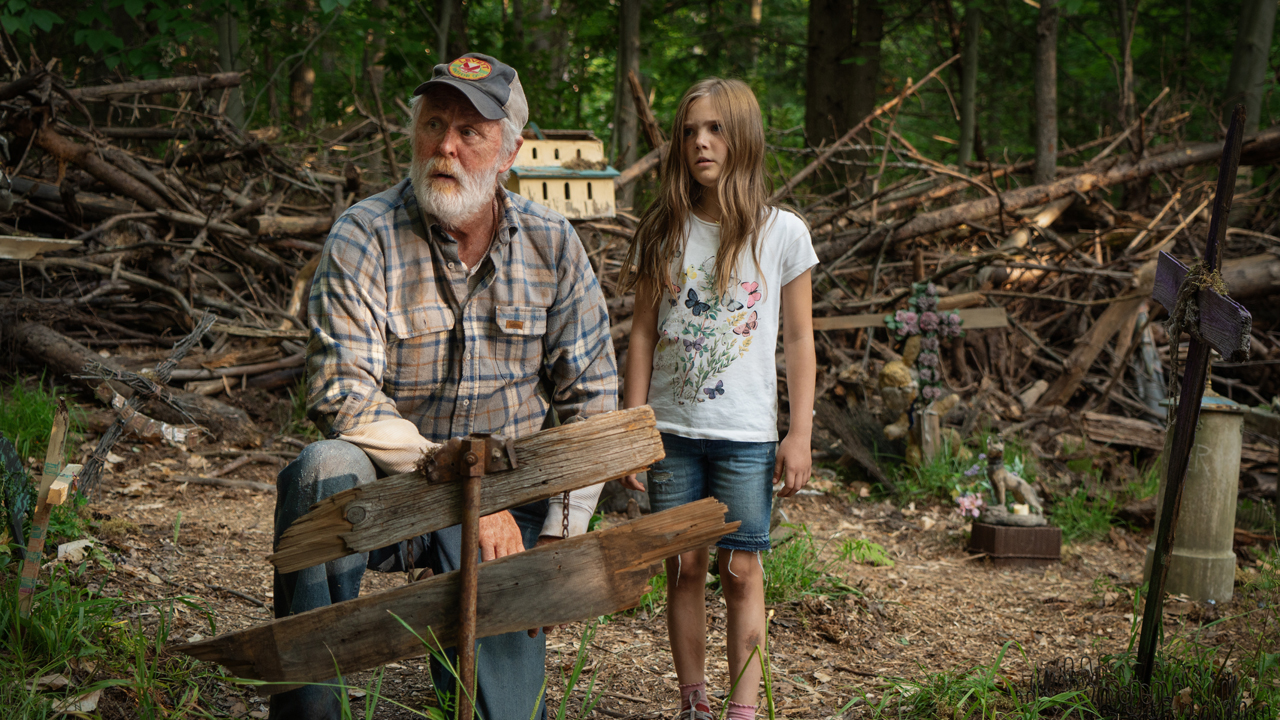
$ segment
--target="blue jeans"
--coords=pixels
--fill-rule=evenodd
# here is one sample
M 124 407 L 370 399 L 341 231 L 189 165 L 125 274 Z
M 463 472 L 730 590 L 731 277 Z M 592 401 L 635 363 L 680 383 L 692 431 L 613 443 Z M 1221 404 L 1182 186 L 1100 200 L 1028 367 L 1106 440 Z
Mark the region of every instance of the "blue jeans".
M 455 526 L 365 554 L 351 555 L 293 573 L 274 574 L 274 610 L 277 618 L 357 598 L 365 568 L 383 571 L 402 571 L 408 567 L 428 567 L 437 575 L 460 567 L 461 528 Z M 532 638 L 522 631 L 478 639 L 476 683 L 478 715 L 485 720 L 529 720 L 542 687 L 545 673 L 545 634 Z M 275 543 L 296 519 L 306 514 L 314 503 L 351 487 L 372 482 L 380 474 L 366 454 L 355 445 L 339 440 L 323 440 L 307 446 L 279 475 L 275 523 Z M 271 720 L 339 720 L 340 703 L 334 688 L 308 686 L 271 696 L 270 713 Z M 522 532 L 525 549 L 535 546 L 546 512 L 546 500 L 510 510 Z M 430 668 L 435 689 L 456 695 L 456 679 L 433 661 Z M 545 703 L 541 703 L 536 718 L 545 718 Z M 447 650 L 450 661 L 456 664 L 456 651 Z
M 665 457 L 651 466 L 648 475 L 651 507 L 654 513 L 713 496 L 727 507 L 725 522 L 742 521 L 738 530 L 721 538 L 715 546 L 722 549 L 762 552 L 770 549 L 769 531 L 771 511 L 772 483 L 777 447 L 777 442 L 743 442 L 689 438 L 667 433 L 661 433 Z

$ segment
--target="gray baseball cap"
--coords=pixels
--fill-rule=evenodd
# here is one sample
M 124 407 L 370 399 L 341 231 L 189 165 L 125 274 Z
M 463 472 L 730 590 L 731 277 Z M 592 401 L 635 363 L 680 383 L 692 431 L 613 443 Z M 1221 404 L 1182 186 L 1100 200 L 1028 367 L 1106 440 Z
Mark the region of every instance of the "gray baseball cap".
M 431 79 L 418 86 L 413 93 L 414 97 L 423 94 L 429 86 L 443 84 L 456 88 L 466 96 L 481 115 L 490 120 L 509 118 L 520 129 L 528 122 L 528 105 L 517 73 L 513 68 L 490 56 L 477 53 L 468 53 L 446 64 L 439 64 L 434 67 Z

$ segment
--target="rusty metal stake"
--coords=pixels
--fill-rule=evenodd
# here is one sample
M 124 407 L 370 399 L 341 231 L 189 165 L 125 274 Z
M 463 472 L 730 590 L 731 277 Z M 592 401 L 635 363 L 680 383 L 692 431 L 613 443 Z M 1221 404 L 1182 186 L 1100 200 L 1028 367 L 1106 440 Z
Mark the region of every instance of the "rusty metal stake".
M 463 443 L 458 475 L 463 483 L 464 513 L 462 527 L 460 606 L 460 621 L 457 647 L 459 688 L 456 704 L 458 720 L 473 720 L 475 700 L 475 649 L 477 612 L 479 548 L 478 528 L 481 499 L 481 484 L 486 468 L 486 444 L 484 439 L 467 438 Z

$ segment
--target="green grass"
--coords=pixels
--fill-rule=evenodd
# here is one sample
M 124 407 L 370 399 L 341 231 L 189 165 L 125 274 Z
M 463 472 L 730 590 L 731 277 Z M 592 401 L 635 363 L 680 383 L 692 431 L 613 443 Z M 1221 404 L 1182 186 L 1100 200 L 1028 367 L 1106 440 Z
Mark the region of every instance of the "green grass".
M 894 561 L 887 554 L 883 546 L 862 538 L 848 538 L 843 541 L 839 554 L 841 559 L 847 562 L 869 563 L 876 566 L 893 567 Z
M 1104 537 L 1117 522 L 1115 515 L 1128 501 L 1154 496 L 1157 492 L 1160 480 L 1160 468 L 1158 460 L 1120 491 L 1106 490 L 1100 480 L 1100 469 L 1095 468 L 1090 458 L 1080 458 L 1066 463 L 1071 472 L 1092 477 L 1092 492 L 1080 485 L 1060 497 L 1042 497 L 1050 523 L 1062 529 L 1064 541 L 1074 543 L 1095 541 Z M 933 460 L 916 468 L 902 463 L 890 465 L 888 471 L 900 490 L 896 499 L 899 503 L 930 501 L 953 505 L 958 495 L 967 492 L 981 492 L 988 503 L 993 496 L 987 477 L 986 458 L 971 446 L 972 457 L 962 460 L 945 450 Z M 1006 468 L 1034 485 L 1040 472 L 1033 458 L 1015 437 L 1005 440 Z M 972 444 L 977 448 L 985 448 L 985 436 L 979 436 Z M 1065 447 L 1064 451 L 1070 454 L 1072 447 Z
M 21 483 L 28 498 L 26 504 L 28 525 L 34 513 L 34 494 L 40 478 L 32 475 L 30 458 L 37 459 L 38 467 L 42 467 L 46 456 L 58 396 L 63 390 L 56 386 L 46 388 L 42 378 L 32 386 L 15 376 L 8 385 L 0 386 L 0 434 L 9 439 L 27 470 L 26 478 L 13 478 L 0 471 L 0 504 L 9 496 L 7 485 L 11 483 Z M 87 526 L 80 514 L 88 500 L 76 493 L 67 504 L 52 508 L 47 544 L 55 544 L 62 540 L 79 538 L 84 532 Z M 69 424 L 64 462 L 73 458 L 81 437 L 80 431 L 82 411 L 75 402 L 68 402 Z M 0 532 L 0 537 L 7 537 L 8 533 Z
M 215 631 L 211 614 L 187 596 L 148 601 L 134 601 L 101 595 L 87 570 L 93 563 L 85 563 L 74 569 L 57 565 L 35 597 L 30 618 L 20 617 L 15 589 L 16 562 L 0 565 L 4 591 L 0 601 L 0 706 L 7 708 L 5 718 L 32 720 L 54 717 L 53 704 L 99 690 L 106 690 L 98 706 L 112 705 L 122 716 L 148 718 L 212 717 L 201 705 L 201 697 L 210 695 L 211 685 L 222 679 L 215 668 L 166 650 L 175 608 L 209 618 L 209 634 Z M 32 689 L 27 686 L 32 679 L 57 673 L 65 676 L 74 683 L 63 690 Z M 145 629 L 143 618 L 155 618 L 153 627 Z
M 821 548 L 815 543 L 813 536 L 805 525 L 787 525 L 782 526 L 792 529 L 793 533 L 775 544 L 770 552 L 764 554 L 762 559 L 765 577 L 765 599 L 768 604 L 787 603 L 808 595 L 826 594 L 832 596 L 841 596 L 857 592 L 829 570 L 837 560 L 822 561 L 820 557 Z
M 1062 529 L 1064 542 L 1072 543 L 1094 541 L 1105 537 L 1112 527 L 1113 515 L 1118 506 L 1116 498 L 1109 493 L 1090 498 L 1084 487 L 1077 487 L 1069 494 L 1055 503 L 1047 512 L 1052 523 Z
M 872 693 L 863 696 L 875 718 L 893 718 L 901 720 L 932 720 L 936 718 L 1023 718 L 1030 720 L 1043 717 L 1084 718 L 1117 717 L 1124 708 L 1096 705 L 1089 692 L 1097 682 L 1081 683 L 1078 688 L 1069 683 L 1053 683 L 1047 686 L 1034 686 L 1024 678 L 1010 676 L 1002 667 L 1008 651 L 1021 648 L 1010 642 L 1003 645 L 990 665 L 980 665 L 968 670 L 929 673 L 920 679 L 890 678 L 882 688 L 878 703 Z M 1200 707 L 1226 709 L 1216 690 L 1226 650 L 1174 641 L 1159 654 L 1151 686 L 1165 699 L 1189 687 L 1193 699 Z M 1255 657 L 1238 664 L 1233 670 L 1240 675 L 1240 686 L 1252 699 L 1253 707 L 1275 707 L 1280 700 L 1280 655 L 1259 650 Z M 1136 656 L 1130 651 L 1101 656 L 1095 665 L 1103 670 L 1104 684 L 1109 688 L 1135 688 Z M 842 710 L 847 710 L 858 702 L 857 698 Z
M 11 441 L 24 463 L 34 456 L 42 467 L 46 456 L 58 394 L 64 390 L 56 386 L 46 389 L 43 376 L 33 388 L 16 375 L 7 386 L 0 386 L 0 432 Z M 70 459 L 79 441 L 82 411 L 74 402 L 68 402 L 68 408 L 71 420 L 66 445 L 67 450 L 64 462 Z
M 289 389 L 291 404 L 291 412 L 289 425 L 285 430 L 285 434 L 302 436 L 310 441 L 317 441 L 322 439 L 320 431 L 307 416 L 307 378 L 305 372 L 293 388 Z

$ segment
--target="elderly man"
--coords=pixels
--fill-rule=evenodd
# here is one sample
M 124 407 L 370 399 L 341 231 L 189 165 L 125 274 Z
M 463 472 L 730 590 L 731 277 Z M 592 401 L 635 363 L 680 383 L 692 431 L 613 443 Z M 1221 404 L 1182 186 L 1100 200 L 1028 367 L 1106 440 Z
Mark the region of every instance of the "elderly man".
M 552 408 L 563 423 L 616 409 L 616 369 L 604 299 L 579 238 L 565 219 L 502 188 L 519 148 L 528 106 L 516 71 L 490 56 L 471 54 L 434 68 L 433 77 L 415 90 L 412 106 L 413 158 L 409 179 L 352 207 L 335 224 L 324 247 L 310 296 L 311 333 L 308 349 L 308 412 L 329 439 L 309 445 L 279 476 L 275 538 L 318 500 L 380 476 L 410 471 L 423 454 L 447 439 L 483 431 L 521 438 L 542 429 Z M 275 578 L 274 609 L 278 618 L 356 597 L 365 568 L 396 570 L 427 567 L 439 574 L 460 566 L 460 530 L 457 526 L 363 556 L 356 555 Z M 545 635 L 530 631 L 482 639 L 477 657 L 478 711 L 487 720 L 527 720 L 533 713 L 544 678 Z M 599 493 L 598 487 L 481 518 L 479 530 L 482 560 L 490 560 L 585 531 Z M 338 718 L 339 701 L 329 688 L 307 687 L 272 697 L 271 718 Z M 436 687 L 454 693 L 454 678 L 432 665 Z

